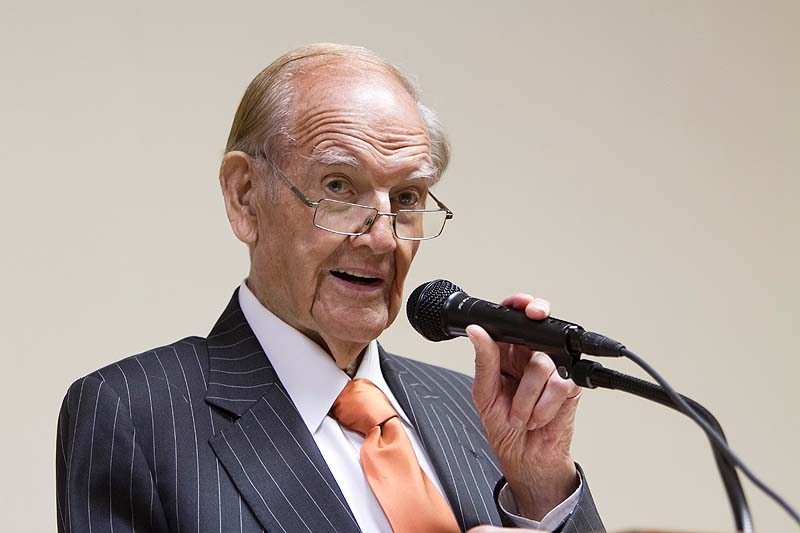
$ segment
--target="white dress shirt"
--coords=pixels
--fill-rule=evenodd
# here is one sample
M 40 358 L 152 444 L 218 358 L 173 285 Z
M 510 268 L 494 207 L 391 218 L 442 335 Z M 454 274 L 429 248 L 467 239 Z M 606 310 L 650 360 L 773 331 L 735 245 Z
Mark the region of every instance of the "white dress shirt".
M 239 291 L 239 302 L 245 317 L 312 436 L 351 509 L 359 526 L 363 531 L 391 533 L 391 528 L 367 481 L 360 464 L 360 449 L 364 439 L 362 435 L 340 425 L 329 413 L 334 402 L 351 378 L 337 367 L 333 358 L 313 341 L 281 320 L 262 305 L 243 281 Z M 410 440 L 420 466 L 445 499 L 443 488 L 415 429 L 392 393 L 381 372 L 376 340 L 369 343 L 355 377 L 370 380 L 385 394 L 401 420 Z M 507 485 L 500 493 L 500 503 L 519 526 L 544 529 L 556 528 L 573 509 L 577 501 L 580 488 L 568 499 L 545 516 L 541 523 L 516 516 L 516 504 Z

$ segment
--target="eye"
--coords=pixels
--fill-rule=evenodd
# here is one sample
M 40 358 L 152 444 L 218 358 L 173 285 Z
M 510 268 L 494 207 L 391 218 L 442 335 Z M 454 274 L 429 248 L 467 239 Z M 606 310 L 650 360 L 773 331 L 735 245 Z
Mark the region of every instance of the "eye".
M 410 189 L 397 194 L 394 198 L 393 202 L 399 207 L 405 209 L 420 209 L 421 197 L 420 192 L 414 189 Z
M 325 191 L 333 194 L 334 195 L 342 195 L 347 194 L 352 192 L 352 188 L 348 182 L 343 178 L 339 177 L 335 177 L 325 182 L 324 187 Z

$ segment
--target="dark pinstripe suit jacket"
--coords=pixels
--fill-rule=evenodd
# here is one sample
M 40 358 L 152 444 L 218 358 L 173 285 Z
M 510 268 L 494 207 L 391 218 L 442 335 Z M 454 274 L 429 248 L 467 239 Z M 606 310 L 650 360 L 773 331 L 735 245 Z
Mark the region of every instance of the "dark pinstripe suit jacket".
M 240 310 L 236 293 L 207 338 L 191 337 L 109 365 L 73 383 L 63 401 L 57 429 L 57 515 L 59 531 L 329 531 L 359 531 L 352 512 L 307 429 Z M 501 524 L 493 496 L 493 488 L 501 475 L 471 401 L 471 377 L 385 353 L 381 348 L 380 361 L 387 382 L 420 434 L 462 529 L 483 523 Z M 564 532 L 600 530 L 602 526 L 585 482 L 579 506 L 563 527 Z

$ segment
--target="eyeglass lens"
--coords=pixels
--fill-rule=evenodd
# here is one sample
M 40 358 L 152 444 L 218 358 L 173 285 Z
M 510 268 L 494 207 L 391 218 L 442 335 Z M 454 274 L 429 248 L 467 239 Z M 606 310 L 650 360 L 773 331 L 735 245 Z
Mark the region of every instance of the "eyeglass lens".
M 358 234 L 365 232 L 372 224 L 374 219 L 377 215 L 377 209 L 331 200 L 324 199 L 319 202 L 314 219 L 315 225 L 323 229 L 339 233 Z M 398 211 L 395 223 L 395 230 L 398 237 L 409 239 L 424 239 L 438 236 L 442 231 L 446 218 L 446 212 L 439 210 L 426 210 L 422 211 Z M 427 209 L 437 209 L 435 203 L 432 208 L 428 207 Z

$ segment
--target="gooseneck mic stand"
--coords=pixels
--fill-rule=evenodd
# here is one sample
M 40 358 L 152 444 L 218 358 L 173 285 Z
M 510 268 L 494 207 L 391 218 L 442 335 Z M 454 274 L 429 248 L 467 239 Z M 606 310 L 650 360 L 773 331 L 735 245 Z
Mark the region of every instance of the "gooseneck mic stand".
M 661 386 L 653 383 L 606 368 L 594 361 L 582 359 L 576 362 L 571 369 L 571 379 L 581 387 L 592 389 L 600 388 L 619 390 L 658 403 L 683 413 Z M 733 512 L 736 530 L 745 533 L 753 533 L 753 526 L 748 504 L 734 464 L 722 453 L 714 440 L 709 439 L 716 463 Z M 725 442 L 725 437 L 721 426 L 711 413 L 700 404 L 686 396 L 680 395 L 718 434 Z

